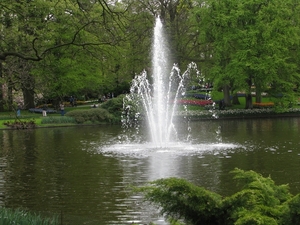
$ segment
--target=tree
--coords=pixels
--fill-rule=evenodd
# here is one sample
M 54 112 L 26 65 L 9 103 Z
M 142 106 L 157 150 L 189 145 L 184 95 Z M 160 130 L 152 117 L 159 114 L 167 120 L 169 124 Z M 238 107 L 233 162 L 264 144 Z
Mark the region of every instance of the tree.
M 2 31 L 0 46 L 0 59 L 1 63 L 5 62 L 9 58 L 18 58 L 24 60 L 35 62 L 39 62 L 52 55 L 55 54 L 57 59 L 61 56 L 66 49 L 71 48 L 75 51 L 88 51 L 94 46 L 98 49 L 115 46 L 120 42 L 119 38 L 122 37 L 118 32 L 122 33 L 122 24 L 118 18 L 122 12 L 115 12 L 111 9 L 114 6 L 103 0 L 85 2 L 69 0 L 65 1 L 45 1 L 41 0 L 33 1 L 29 0 L 25 2 L 19 1 L 13 2 L 6 0 L 0 2 L 0 14 Z M 28 105 L 32 106 L 34 92 L 22 89 L 26 101 L 29 100 Z M 33 82 L 35 78 L 31 71 L 27 71 Z M 0 104 L 0 109 L 3 109 L 3 98 Z M 2 70 L 2 76 L 5 82 L 5 74 Z M 43 64 L 37 64 L 34 70 L 38 70 L 37 66 Z M 101 37 L 97 36 L 101 31 Z
M 173 220 L 182 220 L 187 224 L 198 225 L 203 224 L 210 225 L 234 225 L 232 224 L 245 225 L 249 224 L 253 225 L 258 224 L 290 225 L 299 223 L 300 203 L 300 199 L 299 194 L 295 196 L 289 193 L 289 189 L 287 185 L 275 185 L 274 181 L 269 177 L 265 177 L 252 171 L 245 171 L 238 169 L 232 171 L 234 178 L 241 186 L 241 190 L 233 195 L 224 198 L 219 195 L 192 184 L 182 179 L 176 178 L 167 178 L 154 181 L 147 185 L 142 187 L 137 188 L 134 190 L 145 194 L 145 199 L 156 205 L 161 209 L 161 214 Z
M 299 45 L 299 26 L 295 24 L 296 18 L 293 10 L 296 4 L 291 1 L 287 1 L 271 0 L 266 2 L 262 2 L 258 0 L 245 1 L 233 0 L 217 1 L 214 0 L 206 2 L 206 8 L 199 12 L 199 17 L 205 17 L 206 24 L 202 23 L 202 27 L 210 38 L 208 43 L 213 44 L 213 55 L 214 61 L 212 73 L 216 87 L 225 89 L 229 87 L 233 94 L 240 90 L 246 93 L 246 108 L 252 108 L 252 103 L 251 88 L 254 84 L 256 88 L 256 92 L 258 96 L 257 101 L 260 101 L 260 94 L 264 91 L 268 91 L 269 86 L 276 89 L 276 94 L 281 93 L 289 101 L 293 102 L 293 87 L 294 83 L 299 81 L 298 67 L 295 62 L 291 57 L 290 51 Z M 225 100 L 229 98 L 225 94 Z
M 23 96 L 25 104 L 25 108 L 30 108 L 35 106 L 34 101 L 32 97 L 34 92 L 35 86 L 35 81 L 30 73 L 32 66 L 33 66 L 31 61 L 23 60 L 20 58 L 8 58 L 3 64 L 3 72 L 5 75 L 5 82 L 7 91 L 7 101 L 4 102 L 8 110 L 12 110 L 16 108 L 17 103 L 20 103 Z M 17 99 L 17 102 L 13 102 L 14 99 Z M 20 93 L 24 94 L 21 97 Z

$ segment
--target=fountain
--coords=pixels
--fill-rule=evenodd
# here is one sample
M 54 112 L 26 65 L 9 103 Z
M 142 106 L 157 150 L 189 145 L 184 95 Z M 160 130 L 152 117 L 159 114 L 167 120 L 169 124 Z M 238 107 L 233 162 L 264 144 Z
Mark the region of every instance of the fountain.
M 169 52 L 166 39 L 164 34 L 163 25 L 159 17 L 157 17 L 154 32 L 152 63 L 152 77 L 153 83 L 151 84 L 146 71 L 144 71 L 133 79 L 130 93 L 124 100 L 124 106 L 126 114 L 123 118 L 123 123 L 125 127 L 131 127 L 132 125 L 139 126 L 137 122 L 140 118 L 141 115 L 140 110 L 142 110 L 147 120 L 151 136 L 151 143 L 158 148 L 169 146 L 170 140 L 176 139 L 177 134 L 174 122 L 174 117 L 176 110 L 176 100 L 179 95 L 183 95 L 185 91 L 185 85 L 192 70 L 197 70 L 196 64 L 194 63 L 189 64 L 188 69 L 182 74 L 180 74 L 180 70 L 176 64 L 171 69 L 168 62 L 169 56 Z
M 177 121 L 177 113 L 182 110 L 177 110 L 177 99 L 185 95 L 186 89 L 192 75 L 196 74 L 199 79 L 199 73 L 195 63 L 190 63 L 182 74 L 176 63 L 172 67 L 169 61 L 169 51 L 166 39 L 164 35 L 163 25 L 160 19 L 156 17 L 156 23 L 154 29 L 154 33 L 152 55 L 152 73 L 150 77 L 145 70 L 133 79 L 130 91 L 123 100 L 123 107 L 124 109 L 122 118 L 123 130 L 123 134 L 118 135 L 118 137 L 107 141 L 106 145 L 101 147 L 100 152 L 111 155 L 127 155 L 141 157 L 147 157 L 153 154 L 170 154 L 174 155 L 183 154 L 201 154 L 208 151 L 212 152 L 235 148 L 235 144 L 227 144 L 222 141 L 219 127 L 216 136 L 207 138 L 205 135 L 199 136 L 201 127 L 195 127 L 188 119 Z M 187 108 L 183 106 L 183 110 Z

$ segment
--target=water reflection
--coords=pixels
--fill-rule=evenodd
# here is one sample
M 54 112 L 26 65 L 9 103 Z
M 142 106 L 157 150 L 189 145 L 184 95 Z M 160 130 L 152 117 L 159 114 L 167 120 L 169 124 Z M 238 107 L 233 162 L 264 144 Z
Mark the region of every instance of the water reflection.
M 293 193 L 300 192 L 299 176 L 300 172 L 299 126 L 300 118 L 284 118 L 280 119 L 230 120 L 199 121 L 190 123 L 191 131 L 189 140 L 193 143 L 185 142 L 175 142 L 166 148 L 156 149 L 149 144 L 121 143 L 119 139 L 122 133 L 118 126 L 79 127 L 65 128 L 52 128 L 23 131 L 16 131 L 0 130 L 0 205 L 15 208 L 21 207 L 47 214 L 57 213 L 62 215 L 63 224 L 129 224 L 133 221 L 141 223 L 148 223 L 152 220 L 158 224 L 166 224 L 162 218 L 158 216 L 155 209 L 149 210 L 150 206 L 143 202 L 140 196 L 130 192 L 128 185 L 140 185 L 152 180 L 168 177 L 181 177 L 223 195 L 228 195 L 236 192 L 236 187 L 229 172 L 236 167 L 247 170 L 251 169 L 273 178 L 277 184 L 289 183 Z

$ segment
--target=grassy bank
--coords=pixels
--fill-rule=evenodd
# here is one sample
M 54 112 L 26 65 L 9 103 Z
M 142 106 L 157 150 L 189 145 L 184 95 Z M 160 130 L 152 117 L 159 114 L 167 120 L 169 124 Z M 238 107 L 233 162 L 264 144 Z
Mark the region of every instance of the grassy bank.
M 16 116 L 16 112 L 0 112 L 0 129 L 10 128 L 20 129 L 50 126 L 64 126 L 88 124 L 88 125 L 95 124 L 120 123 L 123 104 L 123 96 L 119 96 L 99 105 L 94 109 L 90 103 L 76 107 L 65 107 L 65 116 L 61 116 L 60 112 L 48 114 L 47 117 L 42 117 L 42 113 L 33 113 L 26 110 L 22 110 L 20 118 Z M 211 105 L 202 106 L 198 105 L 179 105 L 179 111 L 178 116 L 190 117 L 192 120 L 207 119 L 245 118 L 264 117 L 295 116 L 300 116 L 300 108 L 298 104 L 292 108 L 280 113 L 276 112 L 275 108 L 270 103 L 270 98 L 263 98 L 263 103 L 258 108 L 252 109 L 244 109 L 245 105 L 245 97 L 239 97 L 240 105 L 233 105 L 224 109 L 226 110 L 219 110 L 217 104 L 213 106 Z M 27 122 L 35 125 L 31 127 L 26 127 Z M 15 124 L 19 125 L 15 127 L 11 125 Z M 185 99 L 195 99 L 191 97 Z M 198 99 L 197 101 L 203 101 Z
M 11 225 L 15 224 L 22 225 L 57 225 L 59 224 L 59 220 L 58 216 L 54 216 L 50 218 L 47 218 L 43 217 L 39 214 L 34 213 L 30 213 L 24 210 L 18 209 L 16 210 L 4 208 L 0 208 L 0 224 L 3 225 Z

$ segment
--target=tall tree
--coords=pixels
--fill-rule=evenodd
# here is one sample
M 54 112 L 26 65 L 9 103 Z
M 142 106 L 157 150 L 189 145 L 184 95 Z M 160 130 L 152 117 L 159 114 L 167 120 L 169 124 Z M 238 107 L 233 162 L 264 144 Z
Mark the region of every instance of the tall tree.
M 120 13 L 114 12 L 110 7 L 114 7 L 104 0 L 92 1 L 75 1 L 71 0 L 45 1 L 41 0 L 33 1 L 30 0 L 25 2 L 20 1 L 12 2 L 9 0 L 3 0 L 0 4 L 0 8 L 1 28 L 2 32 L 0 46 L 0 61 L 5 61 L 10 57 L 15 57 L 31 61 L 40 61 L 53 54 L 56 55 L 56 59 L 60 59 L 60 57 L 66 49 L 72 47 L 74 52 L 75 49 L 88 51 L 87 48 L 92 49 L 92 46 L 97 46 L 98 49 L 116 46 L 120 40 L 118 38 L 122 36 L 117 32 L 122 32 L 122 25 L 119 20 Z M 29 93 L 27 89 L 22 89 L 28 98 L 30 103 L 33 99 L 33 92 Z M 101 32 L 100 38 L 97 36 Z M 0 106 L 3 102 L 4 101 L 0 101 Z M 30 71 L 27 73 L 33 75 Z M 1 75 L 5 78 L 5 74 Z M 35 77 L 32 77 L 33 82 Z
M 299 46 L 299 36 L 298 34 L 299 26 L 295 26 L 293 9 L 294 5 L 292 0 L 288 0 L 283 2 L 278 0 L 272 0 L 265 2 L 258 0 L 228 0 L 222 1 L 212 0 L 206 2 L 205 14 L 199 16 L 206 16 L 208 23 L 203 28 L 211 38 L 213 45 L 213 56 L 215 61 L 211 72 L 215 74 L 215 82 L 218 87 L 224 87 L 229 85 L 232 92 L 242 91 L 246 93 L 246 108 L 252 108 L 251 85 L 256 85 L 258 95 L 263 91 L 267 91 L 270 86 L 275 89 L 277 94 L 280 93 L 286 97 L 288 101 L 292 101 L 293 91 L 293 87 L 295 80 L 299 80 L 299 76 L 295 62 L 291 58 L 290 50 L 296 46 Z

